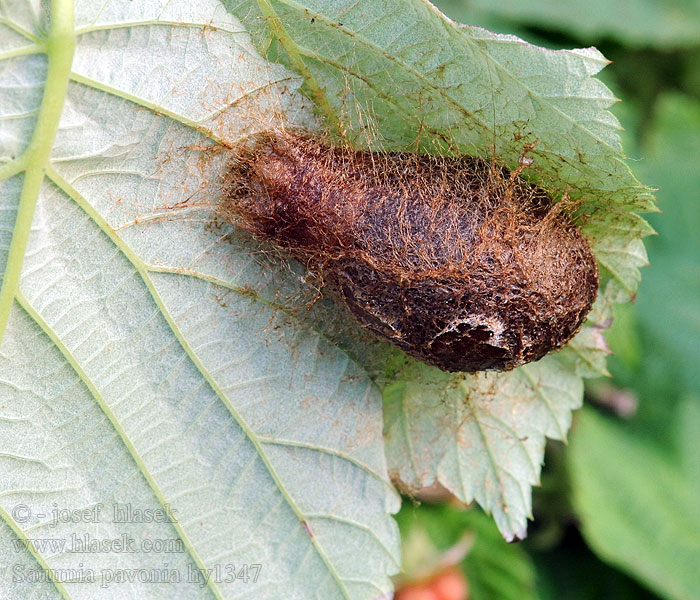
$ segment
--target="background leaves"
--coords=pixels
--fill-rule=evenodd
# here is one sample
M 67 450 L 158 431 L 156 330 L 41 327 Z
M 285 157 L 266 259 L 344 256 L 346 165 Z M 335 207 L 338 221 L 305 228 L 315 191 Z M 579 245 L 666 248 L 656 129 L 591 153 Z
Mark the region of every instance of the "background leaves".
M 696 598 L 700 583 L 700 521 L 697 516 L 697 488 L 690 472 L 680 469 L 654 447 L 636 440 L 620 428 L 589 411 L 584 411 L 572 440 L 569 456 L 574 487 L 574 505 L 582 521 L 584 534 L 596 551 L 613 563 L 631 572 L 669 598 L 686 599 Z M 680 427 L 694 432 L 692 440 L 682 433 L 678 439 L 682 462 L 695 464 L 698 455 L 697 432 L 700 425 L 697 400 L 688 402 L 679 418 Z
M 519 545 L 505 543 L 492 521 L 480 510 L 465 510 L 448 506 L 434 506 L 424 505 L 419 508 L 408 502 L 397 516 L 403 539 L 410 545 L 411 536 L 417 531 L 426 533 L 432 543 L 444 551 L 457 543 L 461 537 L 469 542 L 469 550 L 461 565 L 468 577 L 470 598 L 474 600 L 487 600 L 491 598 L 506 600 L 534 600 L 538 597 L 535 584 L 535 571 L 531 560 Z
M 594 2 L 585 5 L 575 0 L 563 0 L 559 2 L 543 2 L 535 0 L 506 0 L 496 3 L 485 0 L 471 0 L 467 3 L 459 0 L 447 0 L 439 3 L 450 14 L 467 22 L 474 22 L 469 19 L 491 18 L 495 17 L 523 25 L 564 31 L 578 39 L 597 42 L 611 37 L 631 46 L 652 46 L 667 48 L 697 45 L 700 41 L 700 3 L 696 0 L 667 0 L 660 2 L 649 0 L 618 0 Z
M 700 253 L 692 225 L 698 218 L 697 171 L 692 156 L 700 131 L 700 103 L 684 95 L 666 93 L 660 96 L 650 126 L 642 139 L 645 159 L 639 163 L 639 170 L 661 187 L 659 195 L 664 214 L 651 217 L 660 235 L 648 240 L 652 267 L 640 288 L 638 300 L 631 313 L 615 325 L 611 345 L 616 354 L 610 365 L 618 383 L 638 392 L 640 403 L 637 417 L 622 427 L 592 414 L 586 415 L 572 439 L 570 457 L 574 505 L 581 520 L 585 537 L 600 556 L 644 582 L 664 598 L 697 598 L 697 573 L 700 569 L 700 547 L 697 542 L 697 465 L 700 460 L 697 413 L 700 407 L 700 386 L 696 372 L 700 314 L 696 291 L 700 260 Z

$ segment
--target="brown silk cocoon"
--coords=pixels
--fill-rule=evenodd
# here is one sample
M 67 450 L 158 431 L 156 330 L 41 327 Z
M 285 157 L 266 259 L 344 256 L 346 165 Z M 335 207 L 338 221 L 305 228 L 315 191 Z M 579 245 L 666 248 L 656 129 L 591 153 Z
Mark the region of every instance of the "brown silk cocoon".
M 387 154 L 332 148 L 316 140 L 288 132 L 265 133 L 236 157 L 220 208 L 229 220 L 288 252 L 321 278 L 363 326 L 417 359 L 449 371 L 507 370 L 537 359 L 567 343 L 579 330 L 596 297 L 598 285 L 597 263 L 582 233 L 541 189 L 484 161 L 472 157 L 449 158 L 402 153 Z

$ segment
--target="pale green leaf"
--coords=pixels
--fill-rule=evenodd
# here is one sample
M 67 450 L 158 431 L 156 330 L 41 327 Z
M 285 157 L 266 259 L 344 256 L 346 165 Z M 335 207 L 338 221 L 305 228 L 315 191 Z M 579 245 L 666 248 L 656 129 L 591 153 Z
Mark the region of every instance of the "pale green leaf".
M 525 538 L 527 517 L 531 517 L 531 486 L 539 483 L 540 466 L 543 459 L 545 436 L 563 441 L 570 424 L 572 410 L 580 406 L 582 398 L 582 382 L 554 359 L 548 358 L 504 374 L 453 375 L 410 361 L 398 372 L 394 381 L 385 387 L 385 435 L 391 473 L 409 489 L 431 485 L 436 478 L 465 503 L 475 500 L 492 515 L 506 539 Z
M 591 378 L 609 375 L 606 366 L 606 358 L 610 352 L 604 334 L 612 322 L 612 303 L 608 295 L 601 295 L 597 299 L 588 316 L 586 324 L 570 343 L 555 354 L 556 358 L 573 372 L 582 377 L 587 377 Z
M 607 62 L 595 49 L 551 52 L 513 38 L 453 24 L 426 2 L 318 2 L 270 1 L 223 3 L 239 23 L 214 0 L 204 2 L 84 4 L 76 15 L 78 43 L 56 141 L 40 195 L 43 173 L 18 156 L 33 130 L 31 90 L 45 96 L 44 17 L 24 7 L 16 22 L 6 17 L 0 25 L 25 38 L 0 56 L 11 69 L 8 90 L 32 73 L 18 98 L 20 119 L 10 118 L 7 137 L 18 149 L 4 152 L 0 175 L 7 185 L 31 191 L 27 198 L 38 198 L 36 234 L 29 241 L 22 292 L 15 295 L 18 260 L 8 261 L 0 317 L 9 317 L 14 296 L 104 407 L 139 392 L 157 404 L 171 388 L 154 376 L 143 352 L 181 352 L 182 360 L 240 427 L 268 470 L 281 449 L 306 455 L 318 470 L 304 467 L 304 482 L 278 457 L 286 478 L 272 476 L 273 489 L 289 512 L 289 526 L 314 532 L 299 563 L 349 597 L 384 592 L 397 540 L 387 516 L 396 506 L 385 479 L 377 391 L 367 376 L 384 368 L 321 322 L 297 319 L 299 274 L 261 256 L 251 239 L 212 220 L 207 196 L 219 181 L 226 154 L 206 147 L 232 143 L 251 130 L 282 118 L 309 129 L 320 126 L 295 90 L 300 78 L 260 58 L 248 43 L 247 30 L 262 53 L 291 67 L 303 78 L 305 92 L 328 127 L 353 144 L 392 149 L 479 154 L 515 166 L 526 144 L 538 140 L 527 175 L 557 195 L 580 201 L 582 221 L 592 223 L 603 213 L 625 214 L 652 207 L 649 193 L 631 174 L 621 153 L 617 122 L 607 110 L 615 98 L 594 76 Z M 412 486 L 437 476 L 466 497 L 474 497 L 493 513 L 506 536 L 523 535 L 532 486 L 538 479 L 545 435 L 564 438 L 571 410 L 581 402 L 580 374 L 599 367 L 603 350 L 594 337 L 578 345 L 578 358 L 568 362 L 549 358 L 520 372 L 459 380 L 469 391 L 480 418 L 461 423 L 451 411 L 440 424 L 449 450 L 406 469 L 406 445 L 425 446 L 425 438 L 389 444 L 391 465 L 401 465 L 401 479 Z M 416 405 L 410 409 L 429 421 L 412 431 L 443 435 L 423 406 L 454 392 L 452 376 L 425 374 L 420 369 L 407 371 L 393 384 L 410 383 Z M 635 282 L 638 252 L 610 252 L 611 285 L 606 286 L 603 305 Z M 292 585 L 313 587 L 318 581 L 283 561 L 300 557 L 296 546 L 286 556 L 275 556 Z M 630 248 L 641 233 L 619 231 L 607 242 L 611 248 Z M 340 478 L 336 461 L 358 474 L 317 490 L 327 471 Z M 30 221 L 19 215 L 13 240 L 27 238 Z M 95 238 L 114 249 L 108 262 L 97 253 Z M 116 414 L 109 420 L 124 430 L 123 441 L 133 435 Z M 115 373 L 105 384 L 88 367 L 104 376 L 106 362 Z M 209 557 L 192 550 L 190 559 L 200 567 Z M 352 548 L 361 548 L 366 564 L 351 560 Z M 330 509 L 323 504 L 338 493 L 344 502 Z M 490 421 L 489 397 L 498 405 L 496 421 Z M 64 227 L 83 216 L 87 229 Z M 4 211 L 13 220 L 17 196 Z M 200 502 L 211 504 L 212 498 L 198 492 Z M 351 531 L 338 542 L 344 522 Z M 329 590 L 318 586 L 319 597 L 329 597 Z M 187 440 L 179 430 L 170 439 Z M 93 332 L 103 334 L 92 346 Z
M 225 153 L 211 149 L 217 143 L 232 144 L 268 113 L 280 113 L 297 123 L 312 122 L 308 104 L 297 92 L 298 76 L 259 57 L 242 25 L 215 0 L 156 2 L 82 2 L 73 9 L 67 0 L 54 0 L 50 19 L 34 5 L 18 1 L 0 3 L 0 28 L 13 31 L 12 39 L 0 35 L 0 266 L 3 272 L 0 305 L 0 561 L 0 595 L 4 598 L 280 598 L 374 598 L 391 592 L 389 576 L 398 569 L 398 533 L 391 516 L 399 502 L 385 472 L 380 391 L 350 356 L 275 303 L 275 295 L 300 288 L 297 274 L 270 265 L 247 237 L 216 222 L 207 203 L 225 162 Z M 136 552 L 90 551 L 79 554 L 74 537 L 94 540 L 133 539 Z M 116 504 L 140 511 L 168 510 L 172 517 L 162 522 L 116 522 L 111 512 Z M 64 520 L 57 511 L 100 508 L 99 519 Z M 172 543 L 171 550 L 149 550 L 145 543 Z M 247 579 L 231 577 L 248 565 Z M 194 197 L 187 211 L 173 210 Z
M 451 22 L 427 1 L 392 2 L 316 0 L 268 0 L 235 2 L 224 0 L 226 6 L 246 23 L 259 49 L 304 75 L 306 93 L 338 137 L 357 146 L 434 153 L 475 154 L 516 166 L 526 144 L 538 141 L 529 157 L 535 161 L 523 174 L 544 186 L 555 196 L 578 200 L 581 221 L 601 264 L 604 276 L 600 299 L 584 330 L 565 352 L 521 372 L 477 378 L 457 378 L 420 367 L 405 369 L 385 390 L 388 460 L 393 471 L 408 488 L 431 483 L 435 477 L 465 500 L 477 499 L 496 519 L 506 537 L 525 535 L 525 520 L 530 511 L 530 486 L 538 481 L 545 433 L 564 439 L 570 417 L 569 411 L 581 403 L 582 386 L 579 377 L 604 374 L 607 349 L 601 333 L 609 324 L 612 302 L 628 301 L 634 294 L 645 255 L 639 238 L 650 232 L 634 211 L 653 209 L 653 197 L 630 172 L 621 149 L 618 120 L 607 110 L 617 99 L 595 76 L 608 62 L 595 48 L 553 51 L 530 45 L 517 38 Z M 513 416 L 506 427 L 481 429 L 473 412 L 457 410 L 464 385 L 473 391 L 477 408 L 488 397 Z M 522 438 L 527 437 L 527 450 L 511 454 Z M 484 443 L 495 430 L 495 439 Z

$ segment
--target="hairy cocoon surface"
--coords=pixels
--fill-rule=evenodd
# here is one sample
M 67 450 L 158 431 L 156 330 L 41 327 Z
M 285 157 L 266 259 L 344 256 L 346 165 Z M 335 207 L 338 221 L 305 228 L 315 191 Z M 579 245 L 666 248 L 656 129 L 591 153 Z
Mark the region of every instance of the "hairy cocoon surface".
M 489 163 L 472 157 L 451 158 L 401 153 L 375 153 L 333 148 L 317 140 L 284 130 L 261 134 L 238 153 L 224 191 L 220 211 L 233 222 L 290 253 L 324 281 L 364 327 L 418 359 L 448 371 L 507 370 L 537 359 L 567 343 L 580 328 L 595 299 L 598 286 L 598 266 L 583 235 L 558 204 L 554 205 L 543 190 Z

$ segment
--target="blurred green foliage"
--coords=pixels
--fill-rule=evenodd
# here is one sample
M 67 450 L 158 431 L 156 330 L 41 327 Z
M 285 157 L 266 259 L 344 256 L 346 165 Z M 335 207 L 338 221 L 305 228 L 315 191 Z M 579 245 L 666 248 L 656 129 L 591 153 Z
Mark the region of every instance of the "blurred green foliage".
M 423 529 L 438 549 L 445 551 L 456 544 L 464 534 L 473 536 L 472 545 L 461 566 L 468 578 L 471 599 L 534 600 L 538 597 L 535 586 L 535 571 L 530 557 L 519 545 L 506 543 L 492 519 L 478 509 L 463 510 L 446 505 L 416 505 L 406 502 L 397 517 L 402 539 L 410 541 L 411 535 L 417 529 Z
M 700 599 L 700 1 L 600 0 L 583 4 L 575 0 L 439 0 L 435 3 L 454 20 L 520 36 L 530 42 L 554 48 L 596 45 L 613 62 L 601 76 L 623 101 L 613 109 L 625 128 L 622 137 L 634 171 L 641 181 L 658 189 L 660 214 L 645 215 L 659 235 L 645 240 L 651 265 L 643 271 L 636 304 L 616 307 L 614 324 L 606 335 L 613 354 L 608 362 L 612 380 L 590 382 L 587 407 L 574 422 L 569 447 L 554 443 L 549 449 L 541 489 L 535 494 L 535 521 L 528 540 L 515 547 L 504 543 L 479 511 L 408 505 L 399 516 L 402 529 L 424 523 L 434 541 L 447 547 L 466 530 L 476 533 L 475 544 L 463 565 L 472 586 L 472 599 L 548 598 L 585 599 Z M 618 389 L 638 403 L 636 414 L 623 413 L 599 390 Z
M 630 46 L 667 48 L 686 47 L 700 44 L 700 0 L 590 0 L 586 3 L 575 0 L 498 0 L 443 0 L 436 3 L 455 19 L 467 23 L 476 15 L 492 19 L 496 17 L 525 26 L 565 33 L 580 41 L 596 43 L 603 39 L 614 39 Z
M 585 538 L 601 557 L 633 574 L 665 597 L 681 600 L 696 599 L 700 589 L 700 516 L 697 511 L 697 497 L 683 466 L 686 460 L 676 460 L 642 438 L 626 431 L 625 427 L 601 416 L 591 409 L 585 409 L 573 434 L 568 455 L 571 476 L 573 503 L 581 521 Z M 678 437 L 680 459 L 697 450 L 688 438 Z M 688 425 L 696 432 L 700 427 L 700 414 L 693 414 L 697 418 Z
M 659 187 L 659 204 L 664 214 L 651 215 L 651 221 L 660 236 L 647 241 L 653 268 L 648 269 L 638 295 L 637 307 L 644 332 L 659 347 L 656 351 L 668 360 L 668 368 L 677 372 L 688 389 L 700 389 L 700 295 L 700 101 L 678 93 L 662 95 L 657 102 L 656 115 L 646 137 L 641 160 L 636 170 L 641 177 Z

